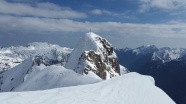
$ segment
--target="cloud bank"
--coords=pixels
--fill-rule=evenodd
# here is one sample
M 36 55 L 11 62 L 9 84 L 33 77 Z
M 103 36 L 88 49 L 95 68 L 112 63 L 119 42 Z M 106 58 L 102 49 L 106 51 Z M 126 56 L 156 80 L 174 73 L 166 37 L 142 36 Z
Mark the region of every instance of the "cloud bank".
M 0 16 L 0 31 L 3 31 L 8 33 L 18 31 L 26 31 L 28 32 L 37 31 L 41 33 L 44 32 L 87 32 L 91 29 L 94 32 L 101 32 L 105 33 L 106 32 L 110 32 L 119 35 L 130 37 L 138 36 L 151 37 L 181 37 L 186 38 L 186 24 L 184 23 L 172 22 L 165 24 L 139 24 L 129 23 L 109 22 L 81 22 L 68 19 L 55 19 L 45 18 L 25 17 L 3 16 Z
M 145 12 L 149 11 L 151 9 L 155 9 L 153 8 L 164 10 L 168 10 L 168 11 L 170 10 L 181 9 L 186 7 L 186 1 L 184 0 L 139 0 L 141 4 L 139 11 L 140 12 L 142 13 Z
M 32 6 L 28 4 L 22 3 L 15 3 L 7 2 L 3 0 L 1 0 L 0 3 L 0 13 L 2 14 L 9 15 L 26 16 L 44 17 L 49 18 L 86 18 L 87 16 L 86 14 L 82 13 L 72 10 L 69 8 L 64 8 L 55 4 L 47 2 L 43 3 L 37 3 L 36 5 Z
M 165 43 L 169 43 L 173 45 L 172 41 L 177 38 L 177 43 L 181 39 L 185 41 L 186 37 L 186 22 L 179 20 L 175 20 L 167 22 L 154 24 L 152 23 L 141 23 L 111 22 L 109 21 L 103 22 L 104 18 L 112 18 L 111 20 L 119 19 L 115 17 L 133 18 L 127 14 L 127 10 L 122 13 L 121 12 L 115 12 L 109 11 L 103 8 L 97 9 L 97 7 L 89 9 L 83 12 L 79 12 L 78 10 L 74 10 L 69 7 L 64 7 L 53 3 L 45 2 L 37 2 L 33 4 L 31 3 L 25 3 L 24 0 L 0 0 L 0 39 L 4 41 L 1 41 L 0 43 L 5 43 L 4 39 L 5 37 L 7 42 L 11 36 L 13 41 L 16 36 L 18 41 L 21 40 L 26 42 L 31 40 L 31 36 L 33 41 L 37 39 L 41 36 L 39 41 L 43 39 L 47 34 L 47 39 L 51 41 L 57 41 L 50 37 L 55 36 L 60 34 L 63 38 L 63 40 L 68 42 L 65 44 L 69 44 L 66 37 L 70 38 L 74 41 L 78 34 L 87 32 L 92 31 L 101 35 L 121 47 L 123 42 L 129 46 L 150 43 L 156 39 L 154 43 L 159 44 Z M 148 12 L 152 9 L 156 9 L 165 11 L 178 10 L 186 7 L 186 1 L 182 0 L 140 0 L 139 14 L 143 13 Z M 185 14 L 182 12 L 176 12 L 174 15 Z M 171 41 L 160 40 L 164 38 L 168 39 Z M 179 44 L 186 44 L 183 41 Z M 73 36 L 66 36 L 68 35 L 73 34 Z M 130 15 L 131 10 L 128 10 Z M 58 40 L 61 44 L 61 39 Z M 16 1 L 22 1 L 19 3 Z M 103 21 L 101 22 L 95 22 L 97 21 Z M 65 36 L 62 34 L 67 34 Z M 27 41 L 24 39 L 27 38 Z M 178 44 L 174 44 L 175 46 Z M 7 2 L 12 1 L 14 2 Z M 136 14 L 136 8 L 135 11 Z

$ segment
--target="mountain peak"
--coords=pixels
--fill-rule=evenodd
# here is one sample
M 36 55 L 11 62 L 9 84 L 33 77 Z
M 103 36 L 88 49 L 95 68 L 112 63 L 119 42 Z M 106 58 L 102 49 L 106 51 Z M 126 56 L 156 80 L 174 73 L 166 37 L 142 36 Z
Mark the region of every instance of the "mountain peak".
M 92 32 L 88 32 L 87 34 L 86 32 L 86 36 L 93 38 L 96 37 L 101 37 L 96 34 Z
M 116 55 L 113 48 L 109 42 L 107 40 L 92 32 L 88 32 L 90 33 L 86 33 L 84 37 L 80 39 L 80 40 L 76 47 L 72 52 L 66 65 L 66 68 L 72 69 L 81 74 L 89 75 L 91 73 L 92 75 L 92 72 L 98 76 L 103 79 L 108 79 L 119 75 L 120 70 L 117 56 Z

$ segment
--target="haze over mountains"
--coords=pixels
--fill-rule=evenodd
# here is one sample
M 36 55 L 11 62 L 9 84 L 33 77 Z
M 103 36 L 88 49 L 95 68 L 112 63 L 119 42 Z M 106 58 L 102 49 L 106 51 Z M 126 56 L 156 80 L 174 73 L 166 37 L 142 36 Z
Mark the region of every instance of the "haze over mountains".
M 27 103 L 32 104 L 43 104 L 41 103 L 50 104 L 59 104 L 63 103 L 68 104 L 104 104 L 102 103 L 112 104 L 116 103 L 121 104 L 125 103 L 130 104 L 175 104 L 173 100 L 163 91 L 154 85 L 155 83 L 154 79 L 150 76 L 146 76 L 135 73 L 129 73 L 128 69 L 121 65 L 119 65 L 119 61 L 114 49 L 109 42 L 105 39 L 91 32 L 86 34 L 83 38 L 81 38 L 76 48 L 72 49 L 62 47 L 46 43 L 32 43 L 23 48 L 23 46 L 2 48 L 0 50 L 1 63 L 0 86 L 0 99 L 2 104 L 23 104 Z M 18 91 L 24 91 L 22 92 L 16 92 Z M 29 92 L 23 92 L 25 91 L 31 91 Z

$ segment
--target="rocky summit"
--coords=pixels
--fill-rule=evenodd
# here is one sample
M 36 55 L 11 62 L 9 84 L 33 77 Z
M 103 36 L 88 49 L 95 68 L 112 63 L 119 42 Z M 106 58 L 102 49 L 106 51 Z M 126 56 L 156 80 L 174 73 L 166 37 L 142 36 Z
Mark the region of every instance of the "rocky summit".
M 78 44 L 74 50 L 72 52 L 66 65 L 66 68 L 72 69 L 78 73 L 87 75 L 92 76 L 97 76 L 101 78 L 102 79 L 109 79 L 113 77 L 119 76 L 120 72 L 120 69 L 118 59 L 115 53 L 113 48 L 109 42 L 105 39 L 99 36 L 94 33 L 90 32 L 91 33 L 87 33 L 83 38 L 81 38 Z

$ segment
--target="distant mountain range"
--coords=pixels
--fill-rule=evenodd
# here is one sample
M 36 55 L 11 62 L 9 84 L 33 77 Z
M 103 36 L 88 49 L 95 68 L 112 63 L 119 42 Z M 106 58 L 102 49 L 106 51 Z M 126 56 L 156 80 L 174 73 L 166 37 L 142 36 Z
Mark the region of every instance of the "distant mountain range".
M 42 63 L 49 66 L 50 65 L 56 64 L 60 64 L 63 66 L 65 65 L 68 58 L 72 50 L 72 49 L 64 47 L 61 47 L 58 45 L 46 43 L 37 42 L 33 42 L 25 46 L 17 46 L 5 47 L 1 47 L 0 52 L 0 72 L 7 70 L 16 66 L 21 63 L 26 59 L 30 57 L 35 57 L 35 62 L 39 64 L 40 63 Z
M 129 71 L 136 72 L 146 75 L 149 75 L 155 78 L 156 85 L 161 88 L 173 99 L 179 104 L 186 104 L 186 55 L 186 49 L 182 48 L 174 48 L 172 49 L 167 47 L 163 48 L 157 48 L 157 47 L 153 45 L 149 45 L 147 46 L 143 46 L 133 49 L 128 48 L 120 49 L 115 49 L 121 65 L 122 65 L 129 69 Z

